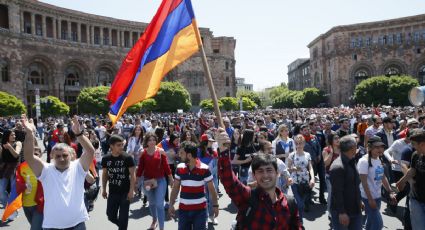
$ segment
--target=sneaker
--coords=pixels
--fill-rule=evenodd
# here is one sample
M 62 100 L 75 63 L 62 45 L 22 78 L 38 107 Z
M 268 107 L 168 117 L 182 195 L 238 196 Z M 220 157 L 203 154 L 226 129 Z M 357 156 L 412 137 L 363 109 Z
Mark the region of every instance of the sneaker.
M 218 225 L 218 221 L 217 218 L 211 217 L 210 216 L 210 220 L 213 225 Z

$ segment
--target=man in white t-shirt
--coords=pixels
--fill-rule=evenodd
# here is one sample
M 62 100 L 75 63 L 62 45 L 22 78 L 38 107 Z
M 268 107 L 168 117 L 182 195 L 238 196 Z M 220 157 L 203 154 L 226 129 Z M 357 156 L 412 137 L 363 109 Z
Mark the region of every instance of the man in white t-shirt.
M 83 131 L 77 116 L 74 116 L 72 122 L 72 130 L 75 134 L 79 143 L 83 146 L 84 152 L 78 160 L 71 161 L 71 147 L 63 143 L 56 144 L 52 149 L 52 163 L 45 163 L 39 158 L 33 155 L 34 143 L 34 135 L 31 127 L 25 115 L 21 115 L 26 132 L 26 141 L 24 144 L 24 156 L 28 164 L 43 186 L 45 203 L 44 204 L 44 217 L 42 225 L 43 229 L 59 229 L 80 230 L 86 230 L 85 221 L 89 219 L 84 203 L 84 182 L 90 165 L 93 161 L 95 151 L 89 139 L 83 135 Z

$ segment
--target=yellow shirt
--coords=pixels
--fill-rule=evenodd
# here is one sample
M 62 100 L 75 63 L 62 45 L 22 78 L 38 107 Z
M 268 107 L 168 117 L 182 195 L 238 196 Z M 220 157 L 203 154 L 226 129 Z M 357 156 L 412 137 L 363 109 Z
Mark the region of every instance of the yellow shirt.
M 35 198 L 37 190 L 37 179 L 30 167 L 22 167 L 20 173 L 23 178 L 24 178 L 26 185 L 26 189 L 23 193 L 22 200 L 24 208 L 25 207 L 30 207 L 35 206 L 38 204 L 35 202 Z

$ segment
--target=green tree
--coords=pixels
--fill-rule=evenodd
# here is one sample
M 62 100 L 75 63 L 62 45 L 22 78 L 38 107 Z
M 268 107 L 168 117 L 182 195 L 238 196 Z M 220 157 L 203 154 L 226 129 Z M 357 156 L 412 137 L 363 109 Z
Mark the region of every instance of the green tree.
M 269 96 L 272 101 L 283 94 L 288 92 L 289 91 L 286 85 L 277 86 L 272 88 L 272 89 L 269 90 Z
M 354 93 L 355 100 L 358 103 L 369 105 L 374 104 L 389 104 L 389 98 L 393 99 L 393 105 L 400 106 L 409 104 L 408 97 L 407 95 L 410 89 L 414 87 L 419 85 L 417 80 L 409 76 L 393 76 L 389 77 L 383 76 L 377 76 L 365 80 L 356 86 Z
M 199 105 L 203 110 L 213 111 L 214 109 L 214 107 L 212 99 L 205 99 L 201 101 Z M 219 99 L 218 104 L 220 109 L 223 105 L 223 104 Z
M 50 116 L 56 116 L 65 115 L 69 114 L 70 110 L 70 107 L 58 98 L 54 96 L 48 96 L 40 99 L 40 104 L 41 114 L 43 117 Z M 35 108 L 35 105 L 33 105 L 33 108 Z
M 219 101 L 219 107 L 227 111 L 238 110 L 238 99 L 233 97 L 221 97 Z M 220 104 L 221 102 L 221 106 Z
M 77 96 L 77 101 L 79 110 L 81 113 L 96 114 L 106 114 L 109 110 L 110 102 L 106 99 L 106 95 L 107 95 L 110 89 L 110 87 L 102 86 L 98 86 L 100 87 L 91 87 L 82 89 L 78 97 Z
M 179 109 L 184 109 L 182 110 L 187 111 L 192 107 L 189 93 L 180 82 L 162 82 L 159 90 L 157 94 L 154 98 L 157 103 L 157 107 L 156 111 L 161 112 L 175 112 Z
M 148 98 L 150 99 L 147 99 L 141 102 L 142 106 L 141 105 L 142 109 L 142 110 L 146 111 L 151 112 L 155 110 L 157 106 L 157 102 L 152 98 Z
M 250 99 L 260 107 L 261 107 L 261 98 L 259 94 L 255 92 L 251 91 L 247 91 L 243 90 L 245 91 L 238 91 L 237 94 L 237 98 L 244 97 L 246 97 Z
M 5 116 L 18 115 L 26 113 L 26 108 L 22 101 L 17 98 L 14 96 L 5 92 L 0 91 L 0 116 Z
M 243 110 L 248 111 L 254 110 L 256 107 L 257 106 L 256 103 L 249 98 L 247 97 L 242 97 L 242 102 Z
M 126 111 L 126 113 L 134 114 L 139 113 L 141 112 L 142 108 L 142 102 L 139 102 L 129 107 Z
M 300 93 L 301 95 L 302 91 L 295 91 L 287 90 L 275 98 L 274 97 L 273 104 L 273 108 L 293 108 L 297 106 L 297 104 L 300 104 L 300 100 L 301 98 Z
M 324 103 L 326 99 L 323 92 L 316 88 L 306 88 L 294 98 L 294 105 L 306 108 L 317 107 L 318 104 L 323 103 Z

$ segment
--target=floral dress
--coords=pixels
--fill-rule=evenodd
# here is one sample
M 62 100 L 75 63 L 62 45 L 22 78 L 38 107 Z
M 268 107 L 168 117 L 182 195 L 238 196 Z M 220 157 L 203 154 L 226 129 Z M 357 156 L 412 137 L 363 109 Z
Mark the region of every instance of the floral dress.
M 299 155 L 295 152 L 293 152 L 289 155 L 289 159 L 291 159 L 293 165 L 291 166 L 294 167 L 300 168 L 303 170 L 299 171 L 294 171 L 291 173 L 291 177 L 293 180 L 295 184 L 297 184 L 308 183 L 310 179 L 309 174 L 308 166 L 310 161 L 311 161 L 311 157 L 309 153 L 305 151 L 303 155 Z

